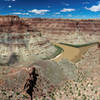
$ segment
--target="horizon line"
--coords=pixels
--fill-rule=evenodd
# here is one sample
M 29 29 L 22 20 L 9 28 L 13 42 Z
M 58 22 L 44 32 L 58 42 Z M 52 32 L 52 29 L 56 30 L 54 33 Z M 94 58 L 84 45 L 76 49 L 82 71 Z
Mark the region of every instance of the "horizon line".
M 18 15 L 12 15 L 6 14 L 8 15 L 0 15 L 0 17 L 7 16 L 18 16 L 20 18 L 27 18 L 32 19 L 30 18 L 37 19 L 63 19 L 76 20 L 100 20 L 100 18 L 56 18 L 50 17 L 52 18 L 46 17 L 22 17 Z

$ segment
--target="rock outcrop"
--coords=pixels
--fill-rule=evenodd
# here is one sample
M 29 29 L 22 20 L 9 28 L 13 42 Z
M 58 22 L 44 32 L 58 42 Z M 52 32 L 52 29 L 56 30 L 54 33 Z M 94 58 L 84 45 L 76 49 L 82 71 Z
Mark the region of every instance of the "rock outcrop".
M 45 58 L 49 55 L 50 55 L 56 51 L 56 48 L 52 45 L 50 43 L 47 39 L 42 37 L 40 32 L 35 28 L 34 28 L 26 23 L 25 22 L 25 21 L 21 19 L 17 16 L 0 16 L 0 49 L 1 47 L 0 52 L 0 65 L 6 66 L 7 65 L 11 64 L 12 60 L 14 64 L 15 63 L 18 63 L 21 59 L 21 62 L 30 62 L 29 60 L 30 58 L 31 62 L 34 57 L 33 56 L 32 58 L 33 54 L 43 57 L 41 58 Z M 18 57 L 18 61 L 17 59 Z
M 13 67 L 6 67 L 8 66 L 1 68 L 0 66 L 0 70 L 2 70 L 2 72 L 0 72 L 0 90 L 1 94 L 0 94 L 1 96 L 3 92 L 8 93 L 6 92 L 10 91 L 8 92 L 13 91 L 14 93 L 11 98 L 13 99 L 15 94 L 17 97 L 16 93 L 20 93 L 18 94 L 20 95 L 24 92 L 28 94 L 31 98 L 31 100 L 35 97 L 43 97 L 50 96 L 57 88 L 57 87 L 62 85 L 66 79 L 73 80 L 78 79 L 78 75 L 77 71 L 76 66 L 72 64 L 69 62 L 64 61 L 64 65 L 63 63 L 60 67 L 60 64 L 52 61 L 48 61 L 38 60 L 29 66 L 25 66 L 19 67 L 21 66 Z M 4 97 L 5 98 L 1 97 L 2 99 L 6 98 L 9 98 L 9 95 L 8 97 L 4 95 Z M 67 64 L 71 67 L 70 68 L 66 68 Z M 18 100 L 18 96 L 17 98 L 14 100 Z M 20 99 L 22 98 L 21 96 Z M 69 73 L 66 73 L 67 72 Z
M 0 16 L 0 33 L 20 33 L 31 32 L 38 31 L 36 30 L 31 28 L 29 25 L 25 24 L 26 23 L 17 16 L 13 15 L 9 15 L 7 16 Z

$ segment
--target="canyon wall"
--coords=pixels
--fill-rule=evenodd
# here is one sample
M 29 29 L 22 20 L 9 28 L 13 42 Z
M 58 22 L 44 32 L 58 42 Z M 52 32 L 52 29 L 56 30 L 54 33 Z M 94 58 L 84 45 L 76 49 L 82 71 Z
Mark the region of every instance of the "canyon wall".
M 53 54 L 56 50 L 56 49 L 47 39 L 42 37 L 40 32 L 35 28 L 33 26 L 35 25 L 32 25 L 32 26 L 26 23 L 25 22 L 22 18 L 21 20 L 18 16 L 0 16 L 0 49 L 1 47 L 0 52 L 0 65 L 10 65 L 8 64 L 10 61 L 11 63 L 14 56 L 16 61 L 18 56 L 19 63 L 25 63 L 27 60 L 28 64 L 31 60 L 33 62 L 32 58 L 33 59 L 34 58 L 33 55 L 36 55 L 40 57 L 41 58 L 47 58 L 49 56 L 53 55 Z
M 20 18 L 17 16 L 13 15 L 10 15 L 6 16 L 0 16 L 0 33 L 7 33 L 7 35 L 10 35 L 14 33 L 21 33 L 20 35 L 23 33 L 27 33 L 27 32 L 34 35 L 38 33 L 46 38 L 52 42 L 65 42 L 74 44 L 75 43 L 79 44 L 91 42 L 96 42 L 100 40 L 100 19 L 87 19 L 81 20 L 83 19 L 54 19 L 38 18 Z M 21 39 L 24 37 L 20 36 L 18 37 L 17 36 L 17 41 L 20 37 Z M 10 39 L 16 39 L 15 38 L 13 35 L 12 38 L 10 36 Z M 1 34 L 0 36 L 1 40 L 3 38 Z
M 28 18 L 22 18 L 25 22 L 27 24 L 33 28 L 34 28 L 40 31 L 42 35 L 43 36 L 45 37 L 52 42 L 62 42 L 74 44 L 82 44 L 91 42 L 95 42 L 100 41 L 100 19 L 48 19 L 42 18 L 44 19 L 38 18 L 32 18 L 26 19 Z
M 27 24 L 17 16 L 13 15 L 9 15 L 7 16 L 0 16 L 0 33 L 20 33 L 31 32 L 38 31 L 35 29 L 33 29 Z
M 96 33 L 94 34 L 99 34 L 100 32 L 100 20 L 96 19 L 98 20 L 94 19 L 84 20 L 79 19 L 81 20 L 75 19 L 45 19 L 37 18 L 34 18 L 30 19 L 24 19 L 27 24 L 31 26 L 35 25 L 34 26 L 35 28 L 39 30 L 43 33 L 46 34 L 44 33 L 59 34 L 64 34 L 75 33 L 75 31 L 77 31 L 81 33 L 91 34 L 89 35 Z
M 13 15 L 10 15 L 6 16 L 0 16 L 0 33 L 19 33 L 32 32 L 37 31 L 37 30 L 42 32 L 43 34 L 47 33 L 46 34 L 50 33 L 51 34 L 66 34 L 73 33 L 73 35 L 76 31 L 82 33 L 91 34 L 89 35 L 95 34 L 99 34 L 100 32 L 100 20 L 98 19 L 80 20 L 82 19 L 77 20 L 79 19 L 50 19 L 42 18 L 44 19 L 38 18 L 20 18 L 17 16 Z

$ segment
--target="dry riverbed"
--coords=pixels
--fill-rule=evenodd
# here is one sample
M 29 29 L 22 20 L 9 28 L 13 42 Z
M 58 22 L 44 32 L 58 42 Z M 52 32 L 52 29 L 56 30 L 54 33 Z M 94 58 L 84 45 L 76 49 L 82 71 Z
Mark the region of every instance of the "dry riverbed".
M 62 59 L 66 59 L 75 63 L 76 62 L 80 60 L 81 57 L 82 59 L 82 55 L 83 55 L 87 52 L 89 48 L 95 45 L 96 44 L 92 44 L 88 46 L 79 47 L 79 48 L 74 47 L 67 45 L 69 46 L 65 45 L 59 43 L 56 43 L 55 45 L 63 49 L 65 51 L 63 52 L 51 60 L 55 60 L 54 61 L 58 62 Z

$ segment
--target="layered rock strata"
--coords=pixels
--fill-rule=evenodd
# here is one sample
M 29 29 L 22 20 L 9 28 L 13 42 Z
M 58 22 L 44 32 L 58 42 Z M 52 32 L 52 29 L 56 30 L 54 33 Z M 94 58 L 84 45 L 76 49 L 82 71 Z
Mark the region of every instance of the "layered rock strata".
M 0 29 L 1 27 L 0 34 L 1 32 L 0 37 L 0 64 L 3 65 L 9 65 L 12 61 L 13 59 L 17 60 L 18 59 L 20 63 L 24 62 L 23 63 L 27 61 L 28 62 L 32 61 L 33 57 L 34 59 L 33 55 L 36 55 L 40 57 L 41 58 L 45 58 L 52 55 L 52 54 L 56 52 L 56 48 L 45 38 L 42 37 L 40 32 L 36 29 L 31 27 L 30 25 L 26 24 L 24 20 L 21 19 L 17 16 L 0 16 Z
M 97 19 L 80 20 L 79 18 L 79 20 L 73 19 L 53 19 L 37 18 L 20 18 L 17 16 L 13 16 L 15 15 L 11 16 L 10 15 L 8 16 L 0 16 L 0 33 L 20 33 L 31 32 L 29 33 L 39 31 L 41 32 L 43 36 L 47 38 L 53 42 L 65 42 L 67 41 L 69 43 L 85 43 L 93 41 L 99 41 L 100 39 L 100 20 L 98 19 Z M 59 36 L 60 34 L 60 38 Z
M 0 33 L 20 33 L 31 32 L 38 31 L 34 29 L 31 29 L 31 27 L 29 25 L 25 24 L 26 23 L 17 16 L 13 15 L 9 15 L 7 16 L 0 16 Z
M 78 44 L 79 44 L 91 42 L 98 41 L 100 40 L 100 20 L 98 19 L 92 19 L 84 20 L 68 19 L 46 19 L 33 18 L 29 19 L 23 19 L 25 22 L 31 26 L 35 25 L 33 26 L 40 31 L 44 36 L 45 37 L 52 41 L 53 42 L 65 42 L 75 44 L 73 43 Z

